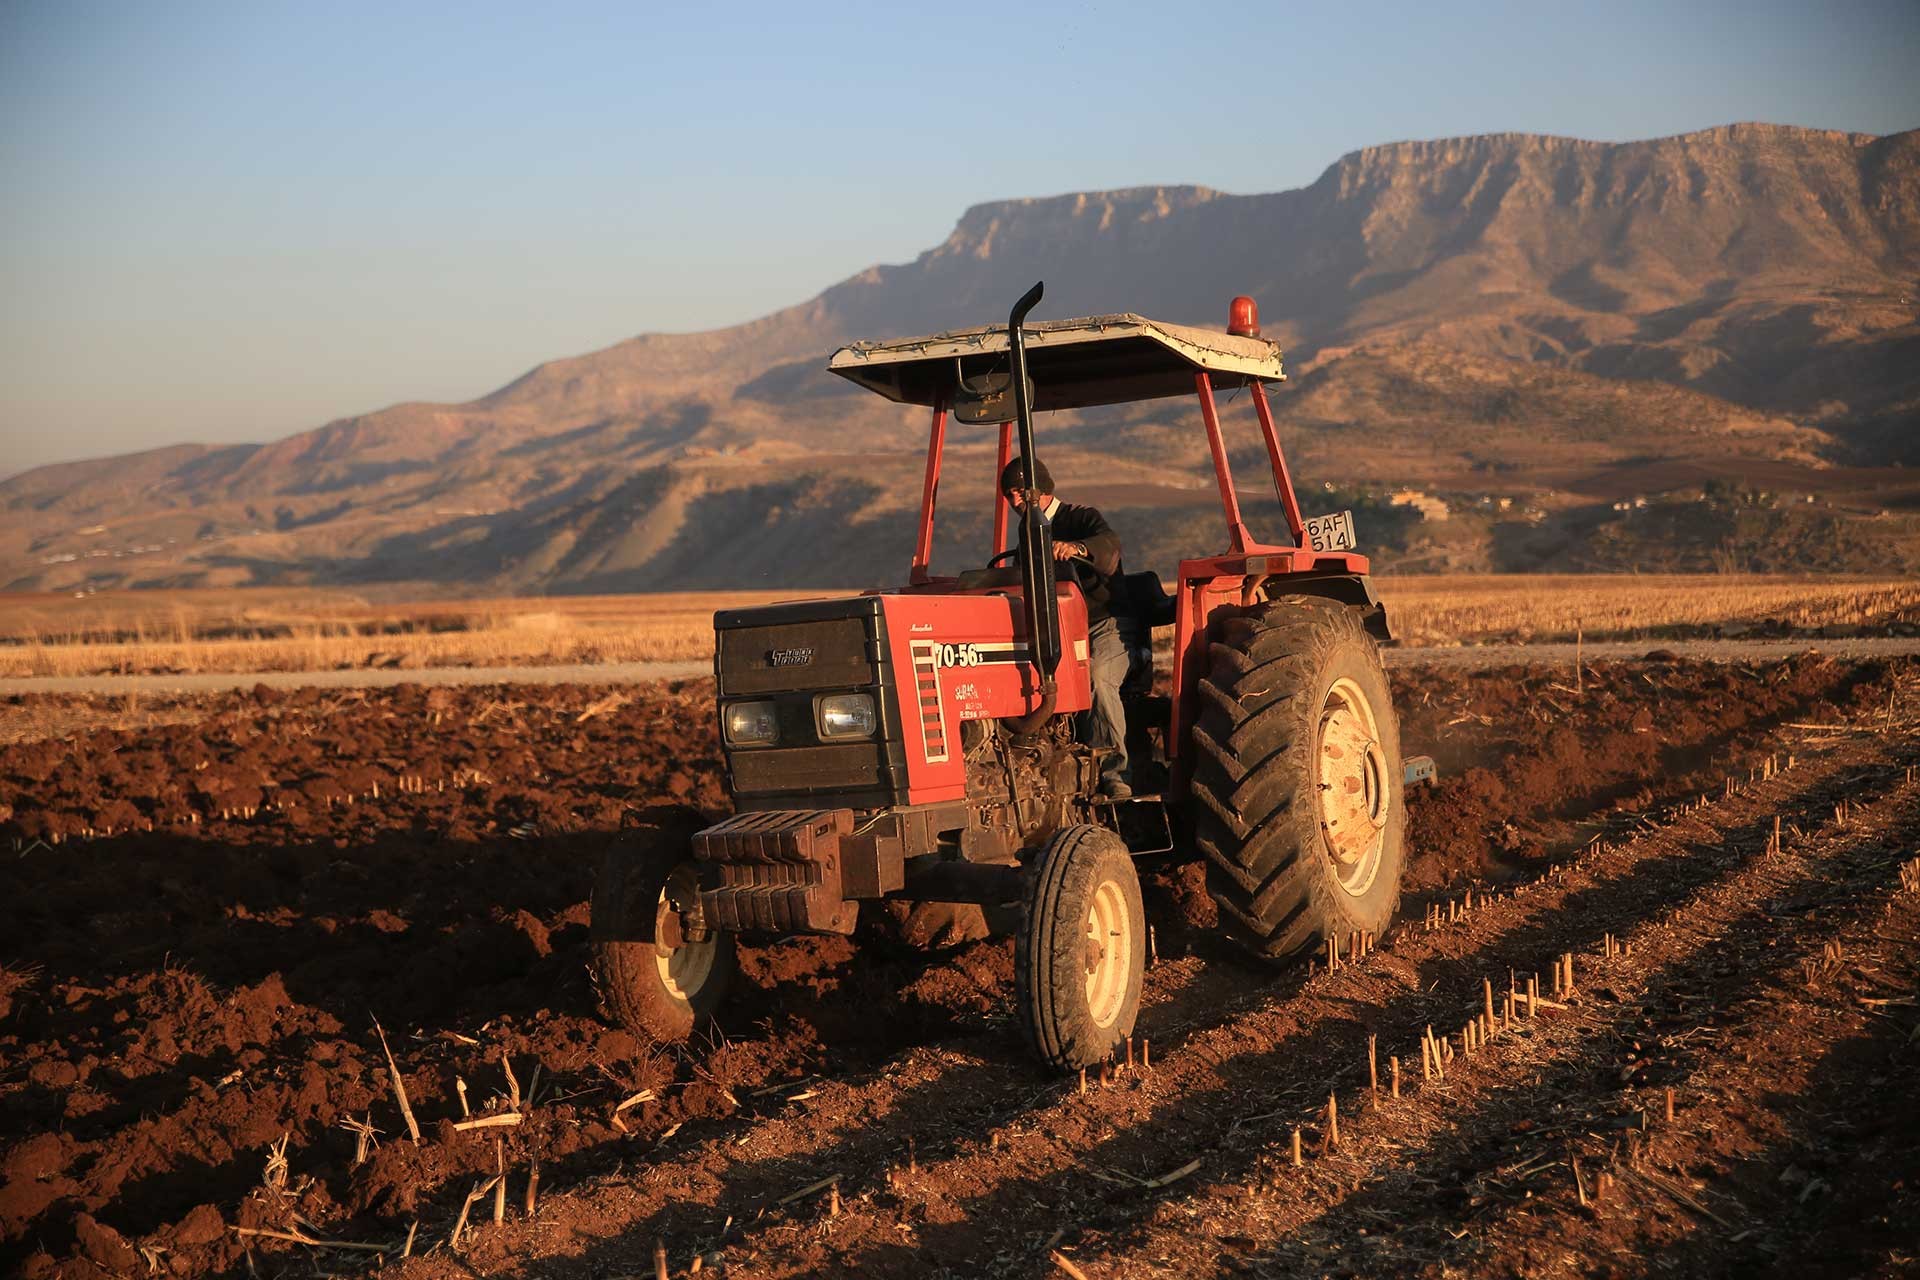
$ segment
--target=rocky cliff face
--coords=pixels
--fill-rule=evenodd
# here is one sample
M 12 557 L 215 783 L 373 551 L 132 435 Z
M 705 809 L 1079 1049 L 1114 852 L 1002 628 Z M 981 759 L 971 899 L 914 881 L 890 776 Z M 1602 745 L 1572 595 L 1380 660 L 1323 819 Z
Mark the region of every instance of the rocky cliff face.
M 874 267 L 803 303 L 729 330 L 637 337 L 592 354 L 552 361 L 469 405 L 400 405 L 257 447 L 170 450 L 28 473 L 0 485 L 0 583 L 65 586 L 79 580 L 190 581 L 458 572 L 478 583 L 527 589 L 566 584 L 584 526 L 633 550 L 619 580 L 645 585 L 647 556 L 699 557 L 702 531 L 663 528 L 668 514 L 762 482 L 891 488 L 889 453 L 914 447 L 918 423 L 824 374 L 824 356 L 842 341 L 993 322 L 1034 278 L 1047 280 L 1046 316 L 1133 310 L 1180 322 L 1219 324 L 1232 294 L 1252 293 L 1296 369 L 1340 382 L 1349 351 L 1438 350 L 1491 365 L 1533 440 L 1579 434 L 1566 398 L 1612 403 L 1607 448 L 1699 453 L 1699 422 L 1762 421 L 1803 454 L 1811 427 L 1829 457 L 1920 460 L 1910 428 L 1920 399 L 1920 133 L 1887 138 L 1752 124 L 1622 145 L 1516 134 L 1380 145 L 1340 158 L 1310 187 L 1254 196 L 1172 185 L 997 202 L 969 208 L 946 240 L 909 263 Z M 74 530 L 106 521 L 123 541 L 183 547 L 163 575 L 50 551 Z M 602 503 L 636 476 L 665 468 L 646 484 L 645 535 L 609 530 Z M 1118 432 L 1102 446 L 1149 471 L 1170 457 L 1161 437 L 1144 430 Z M 1352 364 L 1354 423 L 1393 417 L 1378 397 L 1377 362 Z M 1603 390 L 1527 378 L 1507 360 L 1620 382 Z M 1634 389 L 1653 381 L 1726 401 L 1716 409 Z M 1402 360 L 1444 398 L 1445 360 Z M 1459 469 L 1458 449 L 1429 470 Z M 683 502 L 692 473 L 703 497 Z

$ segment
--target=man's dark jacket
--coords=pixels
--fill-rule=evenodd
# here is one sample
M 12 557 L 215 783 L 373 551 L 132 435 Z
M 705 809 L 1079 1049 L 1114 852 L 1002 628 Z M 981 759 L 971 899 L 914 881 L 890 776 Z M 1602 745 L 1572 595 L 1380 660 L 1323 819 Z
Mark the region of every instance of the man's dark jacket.
M 1053 542 L 1080 542 L 1086 546 L 1092 566 L 1077 560 L 1072 566 L 1086 599 L 1089 624 L 1111 616 L 1112 594 L 1111 580 L 1121 572 L 1121 541 L 1096 508 L 1071 504 L 1061 501 L 1050 519 Z

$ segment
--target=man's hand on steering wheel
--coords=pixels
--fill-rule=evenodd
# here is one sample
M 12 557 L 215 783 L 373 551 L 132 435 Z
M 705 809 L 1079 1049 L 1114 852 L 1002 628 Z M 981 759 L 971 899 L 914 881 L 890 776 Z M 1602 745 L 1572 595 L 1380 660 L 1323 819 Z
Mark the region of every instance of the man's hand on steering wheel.
M 1060 561 L 1083 560 L 1092 563 L 1088 550 L 1084 543 L 1072 542 L 1058 542 L 1053 544 L 1053 558 Z M 1013 547 L 1001 552 L 989 561 L 988 567 L 996 567 L 1005 562 L 1011 562 L 1018 554 L 1018 547 Z

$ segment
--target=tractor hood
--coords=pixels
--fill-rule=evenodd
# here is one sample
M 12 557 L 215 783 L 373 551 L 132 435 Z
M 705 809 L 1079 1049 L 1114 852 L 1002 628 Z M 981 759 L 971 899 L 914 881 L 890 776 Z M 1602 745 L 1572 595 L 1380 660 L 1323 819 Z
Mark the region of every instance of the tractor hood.
M 961 590 L 943 584 L 934 588 L 718 611 L 715 616 L 719 710 L 723 724 L 730 708 L 749 704 L 767 707 L 774 727 L 766 738 L 750 743 L 722 740 L 739 809 L 848 807 L 863 810 L 889 805 L 959 801 L 966 795 L 966 764 L 959 737 L 966 721 L 1013 719 L 1032 711 L 1039 692 L 1027 654 L 1025 611 L 1017 590 Z M 1092 706 L 1085 602 L 1075 586 L 1057 586 L 1057 605 L 1068 647 L 1058 670 L 1057 713 L 1074 713 Z M 863 694 L 873 699 L 877 718 L 871 735 L 833 739 L 823 733 L 819 715 L 824 699 Z

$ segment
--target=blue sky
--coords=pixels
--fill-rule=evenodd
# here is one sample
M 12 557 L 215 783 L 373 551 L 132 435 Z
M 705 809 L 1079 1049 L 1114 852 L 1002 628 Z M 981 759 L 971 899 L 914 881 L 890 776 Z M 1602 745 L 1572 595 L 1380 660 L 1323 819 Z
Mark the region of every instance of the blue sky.
M 566 5 L 132 4 L 0 2 L 0 476 L 41 463 L 184 441 L 264 440 L 404 399 L 468 400 L 544 359 L 594 349 L 640 332 L 729 325 L 798 301 L 872 263 L 906 260 L 943 239 L 965 206 L 991 199 L 1153 183 L 1200 183 L 1243 193 L 1305 185 L 1344 151 L 1391 140 L 1515 130 L 1625 141 L 1747 119 L 1883 133 L 1920 126 L 1920 3 L 1485 4 Z M 1097 106 L 1126 127 L 1082 125 Z

